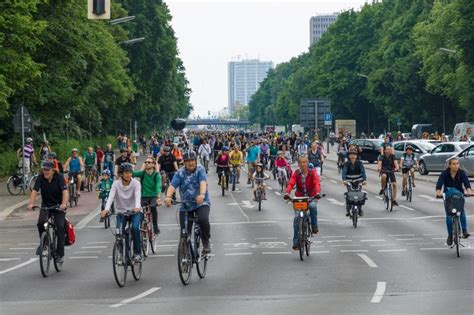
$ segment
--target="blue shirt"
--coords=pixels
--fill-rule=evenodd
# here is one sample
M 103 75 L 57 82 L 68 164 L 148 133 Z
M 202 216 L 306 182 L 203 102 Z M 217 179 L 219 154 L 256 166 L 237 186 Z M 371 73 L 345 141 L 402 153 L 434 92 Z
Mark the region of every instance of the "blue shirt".
M 254 145 L 255 146 L 250 147 L 248 151 L 247 158 L 247 162 L 256 162 L 260 153 L 260 149 L 258 146 Z
M 455 177 L 451 177 L 450 170 L 448 169 L 441 173 L 438 179 L 436 186 L 436 190 L 441 190 L 443 187 L 443 192 L 446 192 L 450 188 L 455 188 L 462 193 L 464 191 L 463 186 L 467 189 L 471 187 L 467 174 L 463 170 L 459 169 Z
M 70 163 L 69 166 L 69 171 L 74 173 L 76 172 L 80 172 L 81 170 L 81 166 L 79 160 L 80 159 L 76 157 L 76 158 L 71 157 Z
M 179 188 L 180 196 L 183 201 L 193 201 L 186 204 L 187 205 L 182 204 L 179 211 L 192 211 L 205 204 L 210 206 L 210 202 L 209 195 L 207 189 L 205 194 L 204 203 L 200 205 L 197 204 L 196 199 L 200 193 L 199 185 L 203 181 L 207 181 L 207 175 L 205 170 L 203 166 L 197 165 L 195 171 L 190 173 L 186 168 L 182 168 L 177 171 L 174 176 L 171 182 L 171 186 L 175 188 Z

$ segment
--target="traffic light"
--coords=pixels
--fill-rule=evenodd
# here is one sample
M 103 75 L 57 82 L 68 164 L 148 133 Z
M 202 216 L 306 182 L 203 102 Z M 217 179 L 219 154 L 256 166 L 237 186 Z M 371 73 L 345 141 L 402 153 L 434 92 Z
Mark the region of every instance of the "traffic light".
M 111 0 L 88 0 L 88 19 L 110 19 L 110 15 Z

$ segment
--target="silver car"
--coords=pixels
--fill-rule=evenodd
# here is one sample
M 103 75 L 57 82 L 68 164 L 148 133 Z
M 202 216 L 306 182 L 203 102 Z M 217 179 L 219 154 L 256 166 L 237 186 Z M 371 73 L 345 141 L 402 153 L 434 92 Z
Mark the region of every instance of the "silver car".
M 474 176 L 474 144 L 471 144 L 462 151 L 455 155 L 459 160 L 460 168 L 466 172 L 468 176 Z M 448 162 L 452 157 L 445 162 Z
M 432 171 L 438 172 L 442 171 L 446 169 L 446 160 L 457 153 L 462 151 L 467 148 L 470 144 L 466 142 L 448 142 L 439 144 L 434 148 L 430 152 L 423 155 L 419 158 L 419 173 L 422 175 L 426 175 Z
M 407 146 L 410 145 L 413 147 L 413 152 L 418 160 L 422 155 L 423 155 L 430 152 L 435 146 L 435 145 L 427 141 L 423 140 L 406 140 L 402 141 L 394 142 L 393 147 L 395 154 L 395 159 L 400 160 L 402 156 L 405 152 Z

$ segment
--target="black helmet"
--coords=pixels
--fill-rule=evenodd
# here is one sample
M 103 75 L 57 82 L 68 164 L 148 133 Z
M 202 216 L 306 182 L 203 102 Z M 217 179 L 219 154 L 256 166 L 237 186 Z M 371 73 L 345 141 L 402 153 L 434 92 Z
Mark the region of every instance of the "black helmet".
M 131 163 L 125 162 L 126 163 L 122 163 L 119 168 L 119 173 L 123 173 L 125 171 L 133 171 L 133 165 Z
M 183 157 L 183 161 L 196 160 L 197 158 L 197 154 L 193 151 L 188 151 L 184 153 Z
M 57 156 L 55 152 L 50 152 L 47 154 L 47 158 L 51 158 L 55 159 Z
M 167 146 L 163 148 L 163 151 L 166 152 L 170 152 L 171 150 L 171 148 Z

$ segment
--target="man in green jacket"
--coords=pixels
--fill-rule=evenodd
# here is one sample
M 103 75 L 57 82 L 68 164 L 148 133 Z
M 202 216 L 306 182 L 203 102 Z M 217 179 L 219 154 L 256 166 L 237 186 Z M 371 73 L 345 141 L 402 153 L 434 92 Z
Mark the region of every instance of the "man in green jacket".
M 160 197 L 162 185 L 162 181 L 160 173 L 156 171 L 156 163 L 153 157 L 147 157 L 140 171 L 133 171 L 133 177 L 140 178 L 141 182 L 141 202 L 143 207 L 149 205 L 152 213 L 153 223 L 153 229 L 156 235 L 160 233 L 158 226 L 158 218 L 157 205 L 161 205 L 161 199 Z

